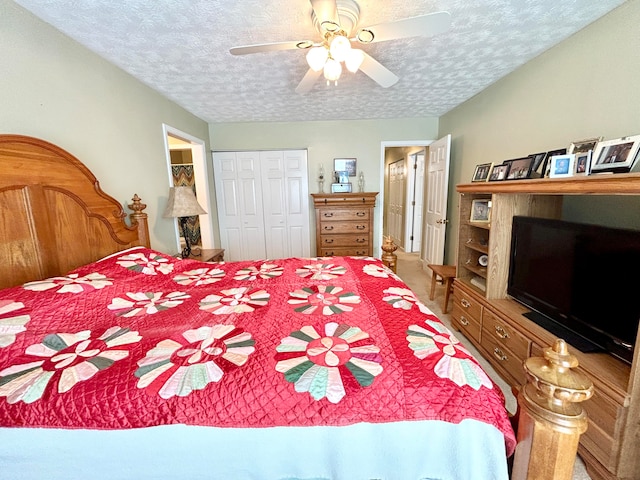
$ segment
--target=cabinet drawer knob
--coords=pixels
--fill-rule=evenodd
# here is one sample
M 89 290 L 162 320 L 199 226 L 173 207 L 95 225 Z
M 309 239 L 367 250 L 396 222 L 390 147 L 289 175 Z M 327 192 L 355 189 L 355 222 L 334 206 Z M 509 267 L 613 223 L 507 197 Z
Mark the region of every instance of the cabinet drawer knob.
M 334 239 L 324 239 L 324 243 L 328 244 L 332 244 L 334 241 Z
M 335 228 L 332 226 L 324 226 L 324 230 L 332 230 Z
M 468 326 L 469 325 L 469 321 L 463 316 L 460 316 L 459 322 L 464 326 Z
M 503 339 L 507 339 L 509 338 L 509 334 L 508 333 L 502 326 L 498 325 L 496 325 L 495 328 L 496 334 Z
M 358 243 L 365 243 L 366 241 L 366 239 L 361 238 L 357 238 L 356 241 Z
M 358 225 L 357 224 L 356 229 L 361 230 L 363 230 L 367 227 L 363 225 Z
M 508 358 L 500 348 L 496 347 L 495 349 L 494 347 L 493 353 L 496 358 L 501 361 L 505 361 L 509 359 Z
M 324 217 L 333 217 L 333 213 L 324 213 L 324 215 L 323 213 Z
M 460 304 L 465 308 L 469 308 L 471 306 L 470 302 L 465 299 L 461 299 Z
M 356 215 L 359 217 L 363 217 L 367 214 L 364 212 L 356 212 Z
M 368 254 L 368 252 L 363 250 L 361 251 L 356 251 L 356 255 L 359 256 L 364 256 Z

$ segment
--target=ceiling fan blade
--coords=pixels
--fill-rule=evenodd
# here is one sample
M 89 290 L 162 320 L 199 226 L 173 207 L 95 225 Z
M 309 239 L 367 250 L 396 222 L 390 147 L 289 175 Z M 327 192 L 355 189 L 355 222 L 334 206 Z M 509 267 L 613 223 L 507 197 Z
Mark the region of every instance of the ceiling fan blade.
M 323 22 L 330 22 L 337 26 L 341 25 L 336 4 L 336 0 L 310 0 L 311 5 L 318 23 L 321 27 Z M 331 30 L 327 28 L 323 27 L 324 31 Z
M 429 14 L 404 19 L 363 28 L 359 30 L 358 34 L 363 30 L 373 33 L 373 39 L 370 43 L 392 40 L 417 36 L 431 36 L 443 33 L 450 28 L 451 20 L 450 12 L 442 11 Z
M 360 70 L 384 88 L 392 87 L 399 79 L 396 75 L 389 70 L 372 57 L 366 53 L 364 53 L 364 60 L 360 66 Z
M 289 50 L 308 48 L 315 45 L 315 43 L 307 40 L 301 41 L 293 41 L 270 43 L 242 46 L 234 47 L 230 49 L 230 53 L 234 55 L 242 55 L 274 51 Z
M 295 91 L 299 94 L 304 94 L 308 92 L 313 86 L 316 81 L 322 74 L 322 70 L 318 71 L 314 71 L 314 70 L 310 68 L 296 88 Z

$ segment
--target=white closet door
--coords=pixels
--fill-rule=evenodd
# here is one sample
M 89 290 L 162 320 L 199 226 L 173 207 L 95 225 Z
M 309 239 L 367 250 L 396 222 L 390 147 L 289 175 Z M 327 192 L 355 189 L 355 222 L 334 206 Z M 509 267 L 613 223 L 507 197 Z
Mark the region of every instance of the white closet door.
M 262 200 L 262 179 L 260 175 L 260 157 L 259 152 L 214 152 L 213 158 L 221 240 L 222 246 L 225 250 L 225 259 L 232 261 L 266 258 L 266 247 L 264 231 Z
M 402 233 L 404 209 L 404 183 L 405 173 L 404 175 L 405 163 L 403 159 L 389 164 L 389 199 L 388 212 L 389 216 L 388 223 L 389 234 L 396 245 L 402 246 Z
M 305 150 L 288 150 L 286 151 L 265 151 L 260 153 L 263 185 L 263 203 L 267 256 L 270 259 L 297 256 L 309 257 L 310 253 L 308 203 L 307 159 Z

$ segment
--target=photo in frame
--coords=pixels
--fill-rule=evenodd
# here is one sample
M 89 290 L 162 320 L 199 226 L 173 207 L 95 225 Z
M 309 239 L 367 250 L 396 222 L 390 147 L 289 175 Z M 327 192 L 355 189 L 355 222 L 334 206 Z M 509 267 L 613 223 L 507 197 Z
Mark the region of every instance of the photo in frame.
M 549 151 L 548 151 L 542 168 L 544 173 L 541 177 L 549 177 L 550 175 L 551 158 L 554 156 L 563 155 L 567 154 L 567 149 L 565 148 Z
M 475 199 L 472 200 L 470 220 L 472 222 L 479 222 L 486 223 L 490 221 L 490 212 L 491 212 L 489 199 Z
M 640 148 L 640 135 L 635 135 L 607 141 L 599 142 L 592 157 L 591 173 L 606 172 L 629 172 L 633 167 L 638 157 L 638 152 Z
M 483 163 L 485 164 L 480 164 L 475 167 L 475 170 L 472 178 L 472 182 L 486 182 L 488 179 L 492 169 L 494 163 Z
M 574 165 L 575 159 L 575 154 L 565 154 L 561 155 L 555 155 L 551 157 L 550 162 L 550 168 L 549 177 L 552 178 L 565 177 L 569 177 L 573 176 L 575 167 Z
M 334 171 L 348 171 L 348 176 L 352 177 L 356 177 L 356 162 L 357 164 L 356 158 L 334 158 Z
M 601 141 L 603 137 L 595 137 L 578 141 L 572 142 L 567 152 L 569 154 L 574 154 L 583 153 L 589 151 L 589 150 L 594 151 L 596 148 L 597 144 Z
M 575 153 L 575 170 L 574 175 L 578 176 L 590 175 L 590 166 L 592 153 L 592 149 L 585 152 Z
M 509 168 L 509 164 L 503 164 L 494 166 L 490 175 L 488 181 L 501 181 L 505 180 L 508 174 Z
M 334 174 L 334 183 L 340 183 L 344 184 L 349 183 L 349 176 L 350 176 L 348 171 L 335 171 Z
M 505 160 L 504 164 L 509 164 L 508 173 L 506 179 L 511 180 L 526 179 L 530 177 L 531 169 L 532 171 L 533 160 L 530 156 L 506 161 Z

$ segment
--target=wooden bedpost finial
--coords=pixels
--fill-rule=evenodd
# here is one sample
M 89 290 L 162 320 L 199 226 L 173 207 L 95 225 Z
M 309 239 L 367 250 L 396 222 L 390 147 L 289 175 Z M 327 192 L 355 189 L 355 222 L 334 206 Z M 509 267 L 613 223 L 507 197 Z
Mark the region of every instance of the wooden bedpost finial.
M 144 209 L 146 209 L 147 205 L 141 202 L 141 201 L 140 197 L 136 194 L 135 193 L 132 199 L 133 203 L 128 205 L 129 208 L 134 212 L 131 216 L 142 214 Z M 147 213 L 144 213 L 145 217 Z
M 552 478 L 556 480 L 571 480 L 580 435 L 587 430 L 587 417 L 580 403 L 590 398 L 593 394 L 593 384 L 585 375 L 575 370 L 578 365 L 578 359 L 569 353 L 565 340 L 557 339 L 553 347 L 544 348 L 544 357 L 529 357 L 524 364 L 526 383 L 518 396 L 518 403 L 520 410 L 518 429 L 518 446 L 515 454 L 512 480 Z M 537 452 L 534 458 L 530 452 Z
M 129 209 L 133 211 L 130 215 L 132 226 L 136 226 L 138 231 L 138 244 L 150 248 L 150 240 L 148 226 L 148 215 L 143 211 L 147 206 L 146 204 L 142 203 L 141 198 L 135 193 L 132 199 L 133 203 L 128 205 Z
M 381 247 L 384 252 L 381 258 L 382 262 L 388 267 L 395 273 L 397 265 L 397 256 L 393 252 L 397 251 L 398 246 L 394 244 L 391 236 L 384 236 L 384 241 Z

